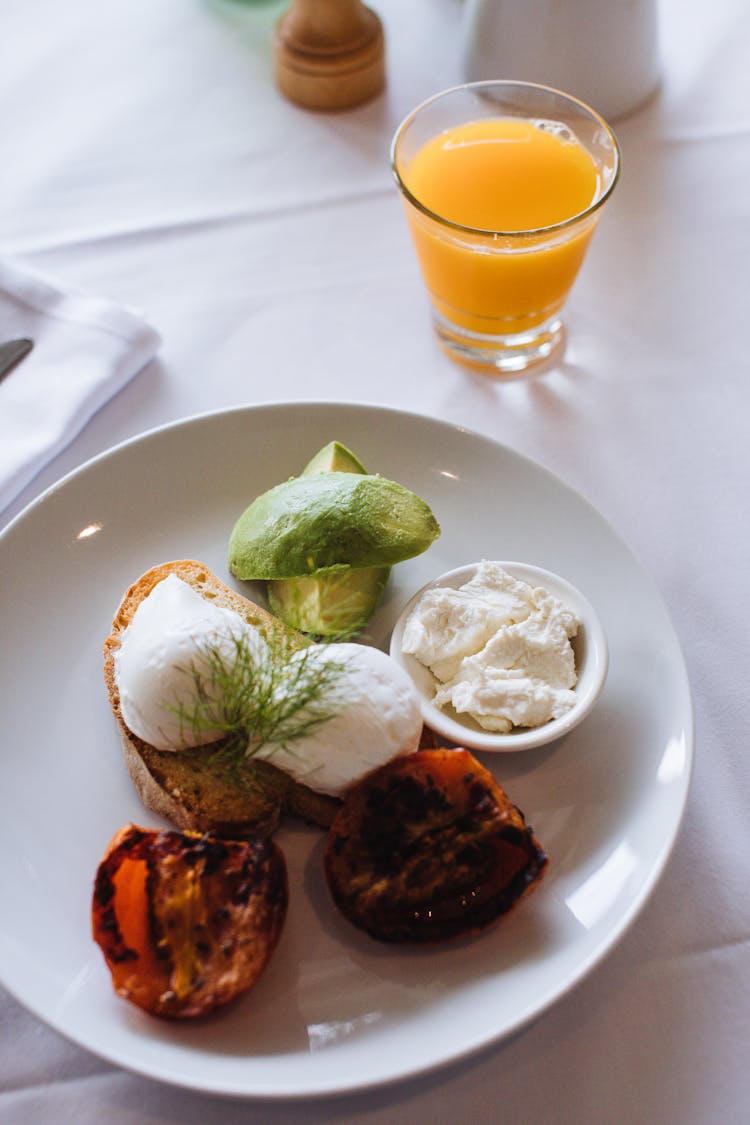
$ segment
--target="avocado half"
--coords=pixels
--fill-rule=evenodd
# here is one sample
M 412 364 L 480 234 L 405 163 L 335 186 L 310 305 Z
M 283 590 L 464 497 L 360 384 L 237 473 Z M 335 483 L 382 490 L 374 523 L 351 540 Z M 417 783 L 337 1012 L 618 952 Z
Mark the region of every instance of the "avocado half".
M 392 565 L 424 552 L 441 532 L 438 524 L 427 504 L 400 484 L 366 472 L 358 458 L 340 442 L 331 442 L 312 458 L 300 477 L 293 478 L 259 496 L 242 514 L 235 525 L 229 543 L 229 568 L 238 579 L 266 579 L 270 609 L 286 623 L 305 633 L 324 636 L 352 634 L 369 620 L 385 587 Z

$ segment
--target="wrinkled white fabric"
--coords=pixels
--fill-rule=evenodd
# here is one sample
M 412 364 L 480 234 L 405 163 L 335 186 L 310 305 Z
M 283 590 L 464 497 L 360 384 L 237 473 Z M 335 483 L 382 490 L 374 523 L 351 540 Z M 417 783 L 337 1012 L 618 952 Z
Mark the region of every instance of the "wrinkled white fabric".
M 34 342 L 31 352 L 0 380 L 0 511 L 6 507 L 40 470 L 74 439 L 90 418 L 152 359 L 160 343 L 160 335 L 134 312 L 111 301 L 68 290 L 10 261 L 0 261 L 0 343 L 26 337 Z

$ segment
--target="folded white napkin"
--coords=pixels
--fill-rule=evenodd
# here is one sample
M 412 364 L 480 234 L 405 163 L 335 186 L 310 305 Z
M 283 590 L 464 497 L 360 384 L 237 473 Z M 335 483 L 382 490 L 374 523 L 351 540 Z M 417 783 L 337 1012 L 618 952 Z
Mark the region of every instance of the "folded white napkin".
M 33 350 L 0 383 L 0 512 L 5 508 L 46 463 L 67 446 L 95 412 L 129 381 L 155 354 L 161 341 L 158 333 L 130 310 L 109 301 L 64 290 L 13 262 L 0 261 L 0 343 L 24 337 L 34 340 Z

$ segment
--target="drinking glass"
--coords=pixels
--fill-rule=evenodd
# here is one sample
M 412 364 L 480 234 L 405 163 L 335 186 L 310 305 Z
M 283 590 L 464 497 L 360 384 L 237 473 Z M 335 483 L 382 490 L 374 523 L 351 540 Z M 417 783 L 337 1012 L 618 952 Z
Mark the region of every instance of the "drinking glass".
M 418 106 L 400 125 L 392 142 L 391 163 L 432 307 L 433 322 L 440 342 L 452 357 L 482 371 L 503 375 L 522 373 L 558 355 L 564 344 L 562 309 L 585 256 L 589 241 L 619 176 L 620 156 L 617 140 L 606 122 L 590 107 L 561 91 L 531 83 L 499 80 L 466 84 L 437 94 Z

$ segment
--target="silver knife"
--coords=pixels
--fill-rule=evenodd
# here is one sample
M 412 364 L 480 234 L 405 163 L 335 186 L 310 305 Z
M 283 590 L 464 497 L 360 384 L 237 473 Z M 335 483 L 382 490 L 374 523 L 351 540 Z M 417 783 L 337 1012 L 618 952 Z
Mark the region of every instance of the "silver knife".
M 0 344 L 0 381 L 19 363 L 26 357 L 33 347 L 33 340 L 26 338 L 20 338 Z

